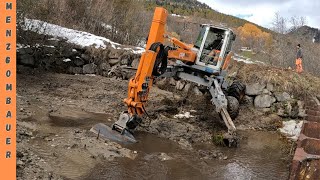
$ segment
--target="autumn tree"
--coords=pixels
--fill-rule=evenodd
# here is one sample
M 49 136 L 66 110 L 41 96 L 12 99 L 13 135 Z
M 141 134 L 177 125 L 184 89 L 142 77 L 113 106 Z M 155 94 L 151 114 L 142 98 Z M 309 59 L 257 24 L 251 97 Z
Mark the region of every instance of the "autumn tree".
M 260 51 L 269 46 L 271 46 L 272 40 L 271 34 L 264 32 L 256 26 L 250 23 L 246 23 L 245 25 L 238 28 L 238 34 L 239 34 L 242 46 L 245 46 L 256 51 Z

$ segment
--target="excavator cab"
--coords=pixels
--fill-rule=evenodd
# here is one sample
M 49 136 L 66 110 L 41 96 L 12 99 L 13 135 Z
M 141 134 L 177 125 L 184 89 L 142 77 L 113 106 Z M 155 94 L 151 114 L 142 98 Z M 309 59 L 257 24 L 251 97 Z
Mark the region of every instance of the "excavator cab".
M 236 37 L 236 36 L 231 29 L 216 26 L 212 25 L 205 24 L 201 26 L 201 30 L 195 43 L 194 48 L 197 49 L 197 58 L 195 64 L 200 66 L 205 67 L 205 71 L 214 72 L 220 72 L 220 70 L 224 69 L 228 62 L 229 62 L 232 45 Z

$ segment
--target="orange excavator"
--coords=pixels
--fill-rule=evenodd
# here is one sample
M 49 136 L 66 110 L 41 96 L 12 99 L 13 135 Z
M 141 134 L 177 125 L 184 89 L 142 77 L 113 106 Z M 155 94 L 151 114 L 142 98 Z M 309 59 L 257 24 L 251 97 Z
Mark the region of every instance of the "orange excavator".
M 128 92 L 128 96 L 124 101 L 128 108 L 128 110 L 122 113 L 117 121 L 113 124 L 111 128 L 101 123 L 94 126 L 91 131 L 104 138 L 119 142 L 136 142 L 133 135 L 135 128 L 142 123 L 143 115 L 146 114 L 145 105 L 148 99 L 148 95 L 155 79 L 161 77 L 175 77 L 175 79 L 181 79 L 201 85 L 207 88 L 212 96 L 212 104 L 215 105 L 215 109 L 220 115 L 228 129 L 228 133 L 226 133 L 225 138 L 229 144 L 235 143 L 236 128 L 232 120 L 239 114 L 239 101 L 243 95 L 245 87 L 240 82 L 235 82 L 230 85 L 225 81 L 226 71 L 232 56 L 231 48 L 236 36 L 230 28 L 223 27 L 206 24 L 201 25 L 201 29 L 198 37 L 194 45 L 184 43 L 175 38 L 166 35 L 165 30 L 168 13 L 165 8 L 156 7 L 145 51 L 142 55 L 135 76 L 129 81 Z M 164 43 L 166 39 L 175 46 L 165 46 Z M 168 65 L 168 60 L 175 63 L 172 65 Z

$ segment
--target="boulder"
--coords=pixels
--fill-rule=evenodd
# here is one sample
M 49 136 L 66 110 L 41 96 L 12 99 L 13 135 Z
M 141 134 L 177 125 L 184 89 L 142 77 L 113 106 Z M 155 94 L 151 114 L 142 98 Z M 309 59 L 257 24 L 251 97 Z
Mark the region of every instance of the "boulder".
M 194 87 L 193 90 L 194 94 L 198 96 L 202 96 L 203 94 L 199 89 L 198 87 Z
M 181 81 L 178 81 L 176 84 L 176 89 L 178 90 L 182 90 L 185 86 L 185 82 Z
M 272 103 L 274 103 L 276 101 L 275 98 L 267 94 L 262 94 L 264 95 L 260 95 L 255 98 L 254 103 L 255 107 L 260 108 L 267 108 L 271 107 Z
M 79 57 L 76 57 L 73 61 L 76 66 L 83 66 L 85 63 L 85 61 Z
M 82 53 L 81 58 L 87 62 L 89 62 L 91 58 L 90 57 L 89 55 L 83 54 Z
M 160 78 L 162 79 L 157 79 L 156 83 L 158 87 L 162 87 L 166 86 L 167 82 L 167 78 Z
M 34 66 L 35 64 L 35 58 L 34 60 L 33 56 L 26 54 L 23 55 L 19 57 L 20 61 L 19 60 L 20 64 L 30 66 Z
M 255 84 L 250 84 L 246 85 L 246 94 L 249 95 L 258 95 L 262 94 L 264 89 L 266 86 L 264 85 L 262 85 L 258 83 L 253 83 Z
M 56 48 L 51 46 L 45 46 L 41 47 L 43 52 L 46 54 L 54 54 L 56 52 Z
M 83 73 L 86 74 L 94 74 L 96 71 L 97 67 L 98 66 L 93 63 L 90 64 L 84 65 L 83 68 Z
M 170 85 L 175 86 L 176 86 L 176 80 L 175 82 L 174 78 L 170 78 L 169 83 Z
M 189 91 L 191 87 L 191 83 L 187 83 L 184 88 L 183 91 L 185 92 L 189 92 Z
M 268 89 L 264 89 L 262 93 L 263 94 L 265 94 L 272 95 L 272 94 Z
M 109 63 L 112 67 L 113 66 L 117 65 L 120 61 L 119 59 L 109 59 Z
M 274 90 L 274 85 L 270 83 L 267 83 L 267 90 L 271 92 L 275 91 Z
M 103 63 L 99 65 L 99 69 L 103 71 L 109 71 L 111 67 L 110 64 L 106 63 Z
M 299 100 L 297 101 L 298 113 L 297 117 L 300 118 L 305 118 L 307 116 L 304 102 Z
M 133 63 L 131 64 L 133 68 L 139 69 L 138 68 L 139 65 L 140 59 L 135 59 L 131 62 Z
M 70 66 L 68 70 L 70 72 L 68 73 L 75 74 L 82 74 L 83 72 L 83 68 L 79 67 L 74 67 Z
M 291 99 L 290 95 L 286 92 L 278 92 L 274 93 L 274 94 L 278 102 L 282 102 L 291 100 Z
M 33 52 L 32 48 L 22 48 L 18 50 L 20 52 L 18 53 L 22 55 L 27 54 L 33 54 L 34 50 Z

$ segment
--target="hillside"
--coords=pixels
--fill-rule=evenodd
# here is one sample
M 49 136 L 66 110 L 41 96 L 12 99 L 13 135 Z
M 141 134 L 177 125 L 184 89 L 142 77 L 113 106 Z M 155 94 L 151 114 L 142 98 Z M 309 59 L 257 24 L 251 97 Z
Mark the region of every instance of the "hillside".
M 243 26 L 244 24 L 249 22 L 249 21 L 236 17 L 218 12 L 207 5 L 196 0 L 146 0 L 145 6 L 147 10 L 153 10 L 154 7 L 159 6 L 165 7 L 171 14 L 176 14 L 188 16 L 194 16 L 203 18 L 215 21 L 217 23 L 223 23 L 229 25 L 227 26 L 236 27 Z M 270 32 L 270 30 L 255 24 L 255 25 L 261 29 L 262 29 L 267 32 Z
M 311 42 L 311 41 L 316 43 L 320 43 L 320 30 L 307 26 L 303 26 L 295 30 L 288 33 L 289 35 L 297 37 L 301 39 L 303 39 Z

